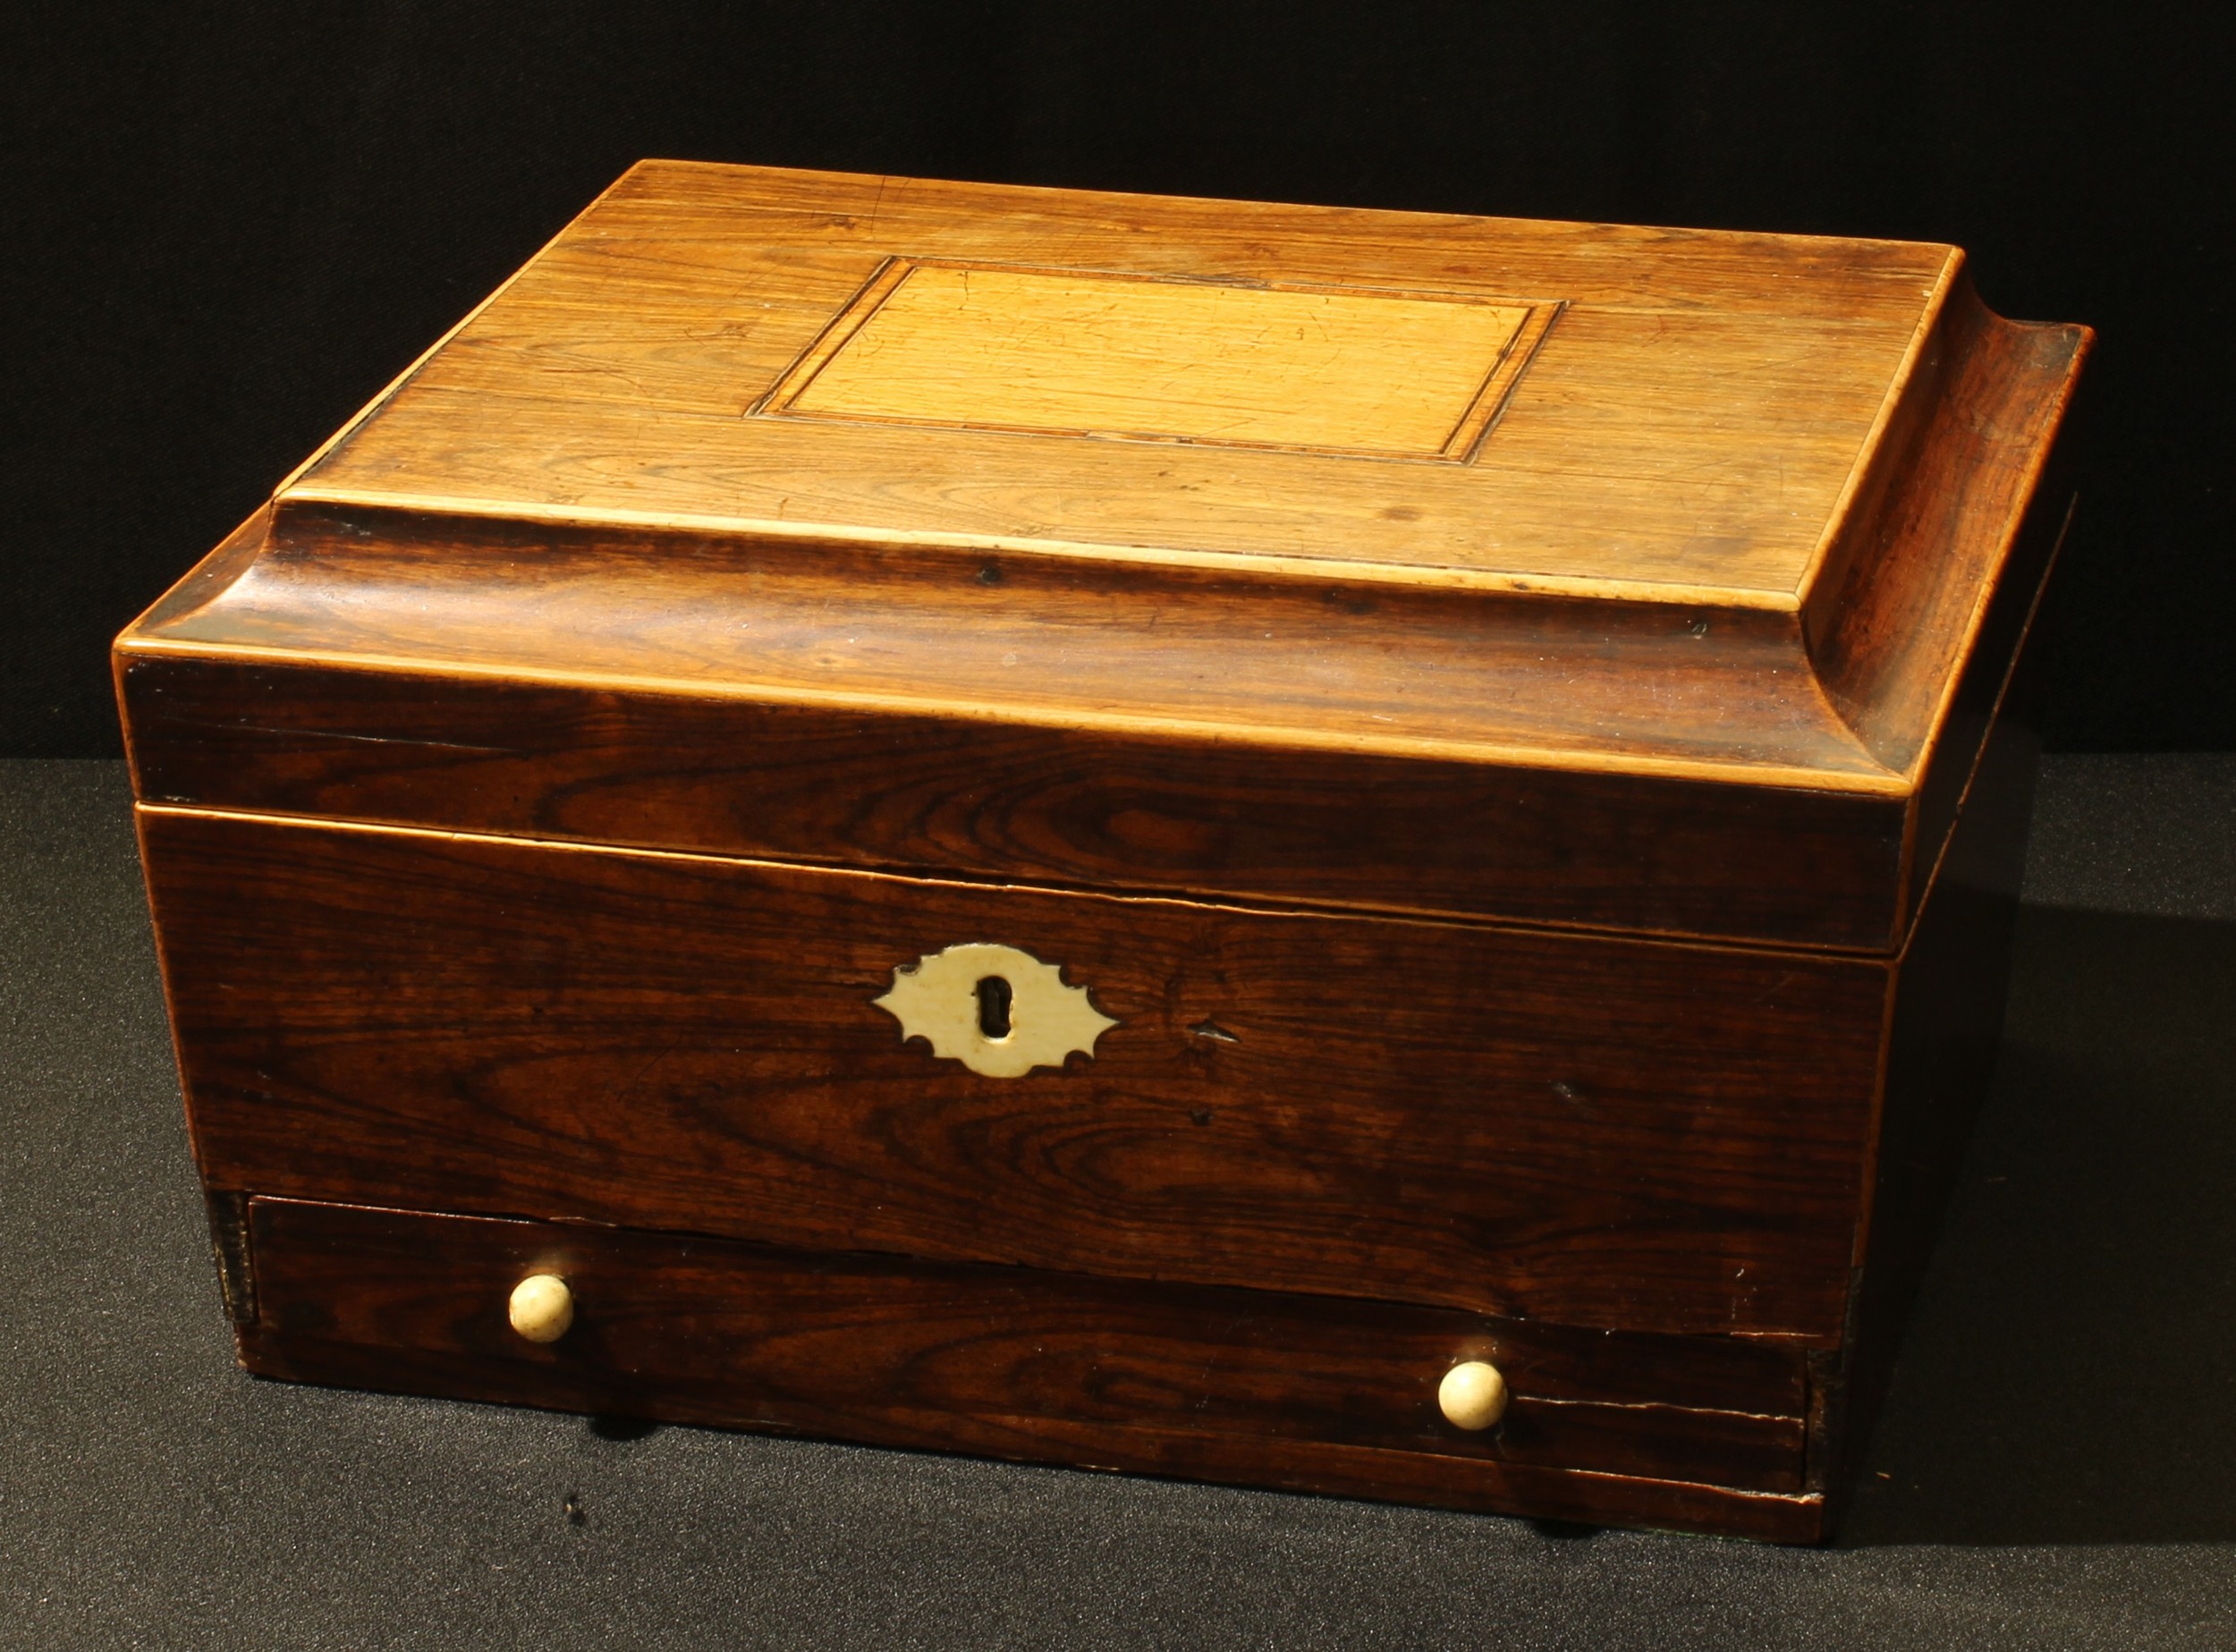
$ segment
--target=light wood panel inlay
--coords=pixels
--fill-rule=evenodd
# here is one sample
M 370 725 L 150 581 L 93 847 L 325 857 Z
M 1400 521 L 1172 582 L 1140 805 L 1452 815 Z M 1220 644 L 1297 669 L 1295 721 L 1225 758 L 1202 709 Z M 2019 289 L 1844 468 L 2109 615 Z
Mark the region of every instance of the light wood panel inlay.
M 650 161 L 635 169 L 287 489 L 284 504 L 308 500 L 838 540 L 1250 570 L 1633 600 L 1724 600 L 1795 609 L 1841 533 L 1851 481 L 1908 449 L 1874 445 L 1890 395 L 1930 376 L 1905 375 L 1961 267 L 1951 248 L 1205 201 Z M 1135 292 L 1334 289 L 1448 310 L 1447 298 L 1496 309 L 1561 301 L 1533 359 L 1529 328 L 1506 352 L 1502 371 L 1521 366 L 1488 436 L 1469 463 L 1395 450 L 1238 445 L 1228 439 L 1103 440 L 1069 426 L 1032 434 L 806 411 L 769 418 L 773 389 L 844 338 L 866 285 L 896 259 L 921 266 L 1004 269 L 1136 277 Z
M 888 262 L 783 378 L 760 411 L 770 414 L 962 428 L 1109 436 L 1388 457 L 1464 460 L 1471 454 L 1554 309 L 1470 296 L 1284 284 L 1231 284 L 1072 270 L 894 259 Z

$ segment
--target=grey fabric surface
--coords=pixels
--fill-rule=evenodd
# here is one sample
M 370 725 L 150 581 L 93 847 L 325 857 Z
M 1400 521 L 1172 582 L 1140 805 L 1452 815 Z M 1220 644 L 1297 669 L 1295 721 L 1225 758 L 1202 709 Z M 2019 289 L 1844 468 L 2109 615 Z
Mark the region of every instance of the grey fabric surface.
M 259 1383 L 233 1368 L 204 1243 L 118 765 L 0 764 L 0 1648 L 820 1648 L 825 1647 L 2230 1648 L 2236 1633 L 2236 758 L 2063 758 L 2046 768 L 2005 1061 L 1858 1501 L 1834 1547 L 1807 1552 L 1655 1535 L 1540 1529 L 1531 1523 L 668 1427 L 637 1435 L 546 1414 Z
M 2236 754 L 2070 754 L 2050 758 L 2043 768 L 2029 846 L 2027 898 L 2031 904 L 2177 918 L 2236 920 Z

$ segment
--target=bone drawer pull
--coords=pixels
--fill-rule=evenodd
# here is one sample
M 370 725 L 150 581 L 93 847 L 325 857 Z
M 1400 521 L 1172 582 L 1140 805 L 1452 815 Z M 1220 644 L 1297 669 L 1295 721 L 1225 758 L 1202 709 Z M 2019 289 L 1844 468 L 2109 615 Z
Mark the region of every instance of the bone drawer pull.
M 1446 1373 L 1438 1390 L 1439 1407 L 1446 1419 L 1460 1429 L 1473 1431 L 1486 1430 L 1498 1422 L 1506 1410 L 1509 1395 L 1506 1382 L 1496 1368 L 1481 1360 L 1459 1364 Z
M 525 1339 L 542 1344 L 555 1342 L 566 1334 L 573 1320 L 573 1304 L 570 1289 L 563 1279 L 551 1274 L 538 1274 L 522 1280 L 513 1290 L 509 1300 L 509 1317 L 512 1328 Z

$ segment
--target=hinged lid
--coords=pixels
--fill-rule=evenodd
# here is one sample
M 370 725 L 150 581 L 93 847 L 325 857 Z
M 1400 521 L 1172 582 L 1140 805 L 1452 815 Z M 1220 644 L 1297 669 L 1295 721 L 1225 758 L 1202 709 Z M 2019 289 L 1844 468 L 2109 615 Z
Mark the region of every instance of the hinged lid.
M 1978 307 L 1952 248 L 1121 196 L 649 162 L 630 174 L 282 487 L 267 514 L 122 640 L 129 715 L 150 796 L 1064 882 L 1876 948 L 1896 945 L 1921 876 L 1920 798 L 1999 587 L 2017 591 L 1980 692 L 1991 707 L 2043 566 L 2010 556 L 2087 339 L 2081 328 L 2012 326 Z M 414 741 L 583 769 L 545 719 L 569 696 L 613 722 L 600 738 L 707 747 L 696 800 L 656 799 L 614 757 L 608 815 L 521 812 L 402 780 L 361 747 Z M 181 716 L 221 662 L 278 707 L 265 741 L 151 787 L 162 716 Z M 741 738 L 810 767 L 848 824 L 775 817 L 730 762 Z M 915 776 L 910 825 L 879 772 L 936 747 L 950 767 Z M 1002 799 L 998 827 L 933 818 Z

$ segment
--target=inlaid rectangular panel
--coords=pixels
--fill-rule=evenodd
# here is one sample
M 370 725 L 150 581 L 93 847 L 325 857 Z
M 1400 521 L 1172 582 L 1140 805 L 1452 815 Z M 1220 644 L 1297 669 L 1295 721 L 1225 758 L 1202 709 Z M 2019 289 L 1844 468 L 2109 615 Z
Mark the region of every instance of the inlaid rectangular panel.
M 1471 455 L 1555 308 L 1469 295 L 1269 283 L 1232 284 L 1086 271 L 891 258 L 781 380 L 760 411 L 784 416 L 1457 461 Z

